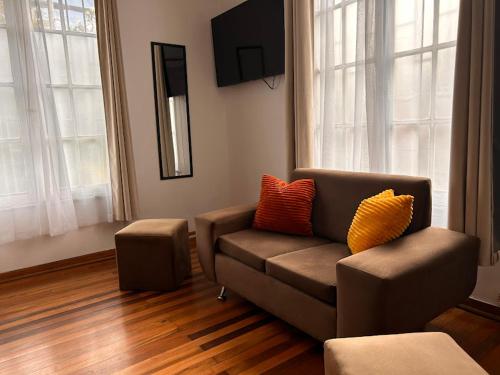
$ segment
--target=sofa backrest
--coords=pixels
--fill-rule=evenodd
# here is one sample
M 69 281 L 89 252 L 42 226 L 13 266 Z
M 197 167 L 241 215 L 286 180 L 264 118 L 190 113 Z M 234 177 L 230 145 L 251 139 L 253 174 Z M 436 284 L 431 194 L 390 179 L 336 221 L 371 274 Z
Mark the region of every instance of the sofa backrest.
M 431 183 L 429 178 L 372 173 L 347 172 L 334 170 L 301 168 L 292 172 L 291 181 L 306 178 L 315 180 L 316 194 L 313 206 L 312 222 L 315 235 L 328 238 L 333 241 L 346 243 L 349 228 L 358 206 L 362 200 L 379 193 L 386 189 L 394 189 L 396 195 L 407 194 L 414 196 L 413 213 L 413 219 L 406 233 L 411 233 L 430 226 L 431 220 Z

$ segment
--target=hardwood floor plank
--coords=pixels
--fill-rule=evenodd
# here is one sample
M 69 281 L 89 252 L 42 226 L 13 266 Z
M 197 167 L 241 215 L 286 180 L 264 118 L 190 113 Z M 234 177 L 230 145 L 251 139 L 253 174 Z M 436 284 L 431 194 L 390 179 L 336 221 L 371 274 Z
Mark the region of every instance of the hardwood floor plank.
M 260 374 L 277 366 L 287 361 L 291 360 L 300 354 L 308 350 L 316 344 L 310 340 L 306 340 L 294 344 L 285 350 L 282 351 L 273 356 L 242 372 L 239 373 L 243 375 L 256 374 Z
M 212 367 L 213 374 L 228 374 L 238 368 L 245 368 L 245 363 L 251 363 L 252 359 L 264 352 L 269 353 L 272 348 L 281 344 L 293 341 L 293 335 L 286 332 L 282 332 L 268 338 L 263 339 L 259 337 L 249 340 L 239 345 L 234 346 L 228 350 L 215 356 L 214 359 L 218 364 Z
M 192 340 L 193 340 L 211 333 L 223 328 L 234 323 L 256 314 L 260 310 L 256 309 L 252 309 L 242 314 L 208 327 L 194 333 L 187 335 Z
M 314 375 L 323 373 L 322 344 L 236 295 L 230 294 L 228 300 L 222 303 L 216 299 L 219 287 L 205 279 L 194 250 L 192 249 L 193 273 L 177 290 L 169 293 L 147 292 L 123 292 L 118 289 L 116 264 L 113 259 L 52 272 L 0 284 L 0 374 L 150 374 L 232 374 L 249 373 Z M 460 309 L 452 309 L 429 323 L 428 330 L 446 331 L 476 360 L 491 374 L 500 374 L 500 323 Z

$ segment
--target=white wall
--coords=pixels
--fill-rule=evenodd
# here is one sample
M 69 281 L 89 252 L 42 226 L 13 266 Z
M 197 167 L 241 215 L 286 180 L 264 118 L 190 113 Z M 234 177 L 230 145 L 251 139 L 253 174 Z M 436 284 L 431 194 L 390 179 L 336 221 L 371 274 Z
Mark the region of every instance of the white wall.
M 488 267 L 479 267 L 478 271 L 478 275 L 477 284 L 472 296 L 474 298 L 493 305 L 500 306 L 500 261 L 494 265 L 496 266 Z
M 287 150 L 289 146 L 285 104 L 285 83 L 282 76 L 282 82 L 277 89 L 271 90 L 261 81 L 253 81 L 234 86 L 225 87 L 220 90 L 227 102 L 226 115 L 226 120 L 228 127 L 230 162 L 232 196 L 234 203 L 244 203 L 256 201 L 259 193 L 261 175 L 267 173 L 286 180 L 289 169 L 287 155 Z
M 121 31 L 121 38 L 135 161 L 138 184 L 139 208 L 139 217 L 186 217 L 191 219 L 198 213 L 226 206 L 231 203 L 231 187 L 229 183 L 229 168 L 228 139 L 225 115 L 225 101 L 215 83 L 215 70 L 212 48 L 210 19 L 220 12 L 219 1 L 193 0 L 186 1 L 170 0 L 149 0 L 140 6 L 136 0 L 120 0 L 118 13 Z M 186 45 L 194 178 L 189 178 L 160 181 L 159 175 L 150 43 L 152 41 Z
M 228 130 L 231 181 L 233 202 L 238 203 L 247 203 L 257 200 L 260 189 L 260 182 L 262 174 L 267 173 L 283 179 L 287 178 L 292 167 L 290 160 L 291 150 L 290 139 L 292 128 L 287 115 L 287 85 L 289 76 L 285 74 L 278 77 L 279 85 L 277 89 L 271 90 L 262 80 L 252 81 L 236 85 L 220 88 L 220 92 L 226 104 L 226 119 Z M 227 10 L 243 2 L 243 0 L 221 0 L 222 11 Z
M 59 260 L 78 256 L 97 252 L 114 248 L 114 233 L 123 227 L 122 223 L 113 223 L 90 226 L 62 235 L 53 237 L 45 236 L 24 240 L 17 241 L 0 246 L 0 273 L 47 263 Z

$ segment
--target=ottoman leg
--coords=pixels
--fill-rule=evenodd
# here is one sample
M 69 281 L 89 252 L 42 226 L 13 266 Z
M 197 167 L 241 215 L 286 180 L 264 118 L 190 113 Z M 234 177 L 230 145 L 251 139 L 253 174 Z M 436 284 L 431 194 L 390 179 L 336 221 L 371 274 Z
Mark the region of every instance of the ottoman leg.
M 225 286 L 222 286 L 222 287 L 220 291 L 219 296 L 216 298 L 220 301 L 225 301 L 226 299 L 226 291 Z

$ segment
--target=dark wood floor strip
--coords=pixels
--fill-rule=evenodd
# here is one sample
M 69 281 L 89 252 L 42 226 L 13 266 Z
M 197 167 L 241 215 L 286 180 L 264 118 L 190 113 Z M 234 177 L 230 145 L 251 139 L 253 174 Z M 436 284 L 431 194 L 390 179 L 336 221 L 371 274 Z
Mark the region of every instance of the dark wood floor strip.
M 201 330 L 187 336 L 192 340 L 194 340 L 214 332 L 230 325 L 234 323 L 245 319 L 249 317 L 258 313 L 260 311 L 257 309 L 252 309 L 240 315 L 211 326 Z
M 200 345 L 203 350 L 208 350 L 214 347 L 222 344 L 237 337 L 263 326 L 275 320 L 275 318 L 268 316 L 263 319 L 236 330 L 225 335 L 215 339 L 211 341 Z
M 264 372 L 262 375 L 277 375 L 282 374 L 284 375 L 290 373 L 291 368 L 298 373 L 301 373 L 309 375 L 323 375 L 322 362 L 320 359 L 323 354 L 323 348 L 322 344 L 318 344 L 299 354 L 286 362 Z

